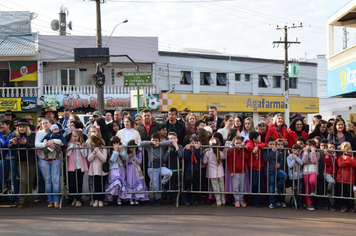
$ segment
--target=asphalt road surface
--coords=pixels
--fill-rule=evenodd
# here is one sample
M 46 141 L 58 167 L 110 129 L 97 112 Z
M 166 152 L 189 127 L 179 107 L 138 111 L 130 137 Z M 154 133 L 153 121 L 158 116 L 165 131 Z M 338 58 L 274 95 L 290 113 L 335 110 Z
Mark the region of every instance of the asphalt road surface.
M 27 208 L 21 211 L 14 208 L 0 208 L 0 235 L 59 235 L 63 236 L 76 235 L 195 235 L 295 235 L 353 235 L 356 227 L 356 213 L 342 213 L 338 210 L 334 212 L 326 210 L 317 210 L 313 211 L 303 210 L 296 211 L 290 208 L 269 209 L 267 205 L 260 208 L 249 207 L 236 209 L 232 205 L 219 208 L 206 205 L 201 205 L 192 207 L 181 206 L 177 208 L 171 205 L 166 205 L 155 208 L 152 203 L 136 206 L 125 205 L 121 206 L 111 205 L 100 208 L 89 207 L 87 204 L 80 208 L 73 207 L 66 205 L 60 210 L 46 207 L 46 203 L 35 203 L 33 208 Z

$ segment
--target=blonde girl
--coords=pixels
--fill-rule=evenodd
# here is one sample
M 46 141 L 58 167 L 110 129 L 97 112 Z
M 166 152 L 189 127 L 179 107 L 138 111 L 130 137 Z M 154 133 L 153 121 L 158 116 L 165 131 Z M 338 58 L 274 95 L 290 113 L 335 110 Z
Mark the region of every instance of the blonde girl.
M 107 159 L 107 150 L 101 147 L 105 146 L 105 141 L 101 137 L 100 127 L 95 126 L 93 125 L 90 129 L 90 133 L 87 141 L 93 149 L 89 149 L 88 157 L 89 165 L 89 176 L 92 176 L 93 180 L 93 187 L 94 193 L 101 193 L 105 191 L 104 187 L 107 179 L 107 173 L 102 171 L 102 165 Z M 104 203 L 105 194 L 97 194 L 92 196 L 94 201 L 93 207 L 103 207 Z
M 68 175 L 69 189 L 69 193 L 77 193 L 77 195 L 70 195 L 68 200 L 72 201 L 72 206 L 80 207 L 82 206 L 81 197 L 78 193 L 82 193 L 83 185 L 83 178 L 84 172 L 88 172 L 88 165 L 87 161 L 88 149 L 78 149 L 78 147 L 84 147 L 85 143 L 83 137 L 83 133 L 80 129 L 76 129 L 72 131 L 71 139 L 70 139 L 66 155 L 67 155 Z
M 218 192 L 224 192 L 224 175 L 225 177 L 224 171 L 223 164 L 222 160 L 225 159 L 225 154 L 216 147 L 213 146 L 219 146 L 221 145 L 219 139 L 215 138 L 213 138 L 209 141 L 209 145 L 212 146 L 205 154 L 203 158 L 203 162 L 204 164 L 208 164 L 208 169 L 209 169 L 207 174 L 211 181 L 211 182 L 216 200 L 216 202 L 211 206 L 216 206 L 218 207 L 225 206 L 225 194 L 221 194 Z

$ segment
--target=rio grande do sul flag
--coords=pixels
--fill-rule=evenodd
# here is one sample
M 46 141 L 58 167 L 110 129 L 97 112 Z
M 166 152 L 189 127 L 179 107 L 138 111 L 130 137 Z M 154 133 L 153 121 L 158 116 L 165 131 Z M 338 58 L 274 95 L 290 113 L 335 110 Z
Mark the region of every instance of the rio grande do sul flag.
M 21 62 L 9 62 L 10 72 L 10 80 L 11 82 L 24 81 L 37 81 L 37 62 L 35 61 L 23 61 Z

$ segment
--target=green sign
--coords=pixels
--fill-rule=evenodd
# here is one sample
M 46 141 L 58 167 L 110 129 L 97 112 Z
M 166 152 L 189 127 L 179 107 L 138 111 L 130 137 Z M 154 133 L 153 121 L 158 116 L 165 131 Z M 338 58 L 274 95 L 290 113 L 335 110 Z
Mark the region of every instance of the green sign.
M 124 85 L 125 87 L 138 86 L 152 86 L 152 72 L 124 72 Z

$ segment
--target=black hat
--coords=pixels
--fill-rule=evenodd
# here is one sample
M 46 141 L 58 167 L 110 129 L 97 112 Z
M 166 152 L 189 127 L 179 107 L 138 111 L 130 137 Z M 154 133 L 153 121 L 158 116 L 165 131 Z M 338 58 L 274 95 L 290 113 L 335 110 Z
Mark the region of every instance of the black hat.
M 47 108 L 49 109 L 45 109 L 45 110 L 41 112 L 42 113 L 40 114 L 45 116 L 47 112 L 53 112 L 55 115 L 58 114 L 58 111 L 53 109 Z
M 13 120 L 14 116 L 15 117 L 17 116 L 11 112 L 13 111 L 10 110 L 6 110 L 5 113 L 5 115 L 11 115 Z
M 28 120 L 25 118 L 20 118 L 18 123 L 17 126 L 22 125 L 28 125 Z

